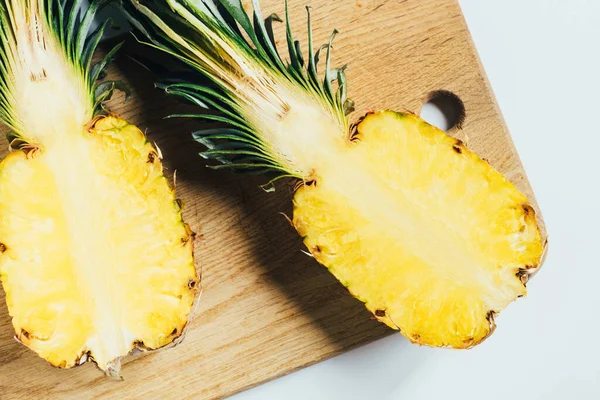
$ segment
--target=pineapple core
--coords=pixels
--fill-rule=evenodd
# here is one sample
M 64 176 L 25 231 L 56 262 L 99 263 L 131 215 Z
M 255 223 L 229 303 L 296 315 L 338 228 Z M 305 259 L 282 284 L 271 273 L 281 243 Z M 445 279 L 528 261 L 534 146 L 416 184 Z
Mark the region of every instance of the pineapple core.
M 192 254 L 190 231 L 181 219 L 180 209 L 163 173 L 158 154 L 136 127 L 114 117 L 107 117 L 99 120 L 89 132 L 81 128 L 77 134 L 63 135 L 55 131 L 52 140 L 35 153 L 13 152 L 0 165 L 0 251 L 0 271 L 17 338 L 55 366 L 70 367 L 91 358 L 104 370 L 118 369 L 118 359 L 137 346 L 151 350 L 166 345 L 181 335 L 193 302 L 197 280 Z
M 343 151 L 333 152 L 316 166 L 314 184 L 302 186 L 296 193 L 294 200 L 294 224 L 314 257 L 331 271 L 378 319 L 401 332 L 413 342 L 433 346 L 470 347 L 482 341 L 493 329 L 493 316 L 526 291 L 523 278 L 540 263 L 543 246 L 533 211 L 526 199 L 510 182 L 456 140 L 414 116 L 388 112 L 368 115 L 359 125 L 353 141 L 348 141 Z

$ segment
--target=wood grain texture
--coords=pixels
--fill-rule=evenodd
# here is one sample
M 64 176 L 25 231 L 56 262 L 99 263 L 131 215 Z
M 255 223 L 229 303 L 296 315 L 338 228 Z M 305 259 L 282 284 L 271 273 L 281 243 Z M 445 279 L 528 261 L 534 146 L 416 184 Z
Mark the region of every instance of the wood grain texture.
M 184 342 L 171 349 L 125 358 L 123 368 L 124 382 L 105 378 L 91 363 L 68 371 L 55 369 L 15 340 L 3 296 L 0 305 L 0 399 L 61 398 L 125 398 L 202 399 L 221 398 L 325 359 L 393 332 L 370 318 L 370 314 L 322 267 L 301 252 L 302 241 L 279 211 L 291 215 L 292 184 L 280 184 L 276 193 L 268 194 L 257 187 L 264 179 L 208 170 L 196 153 L 202 150 L 189 136 L 199 122 L 162 119 L 167 113 L 185 108 L 152 88 L 151 79 L 123 57 L 110 68 L 110 77 L 124 79 L 133 90 L 132 99 L 123 105 L 120 98 L 112 102 L 112 109 L 141 128 L 161 147 L 168 173 L 177 170 L 177 190 L 185 205 L 185 219 L 199 235 L 196 252 L 203 279 L 203 295 Z M 432 91 L 443 89 L 457 94 L 466 106 L 466 118 L 462 128 L 451 132 L 510 179 L 535 203 L 530 187 L 479 61 L 457 2 L 453 0 L 348 0 L 342 1 L 290 0 L 291 14 L 297 37 L 305 43 L 305 4 L 312 5 L 315 43 L 324 43 L 335 26 L 341 33 L 335 42 L 334 61 L 337 65 L 348 63 L 349 94 L 357 103 L 356 118 L 369 109 L 411 110 L 418 113 Z M 275 12 L 283 16 L 283 0 L 263 0 L 263 14 Z

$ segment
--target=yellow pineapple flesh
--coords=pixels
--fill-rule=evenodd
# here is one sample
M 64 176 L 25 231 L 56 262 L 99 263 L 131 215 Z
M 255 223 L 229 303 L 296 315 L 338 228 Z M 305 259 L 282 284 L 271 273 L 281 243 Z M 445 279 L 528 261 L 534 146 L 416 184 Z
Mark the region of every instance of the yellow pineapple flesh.
M 163 173 L 157 151 L 136 127 L 114 117 L 99 119 L 92 129 L 29 155 L 22 151 L 12 152 L 0 165 L 0 238 L 1 242 L 0 269 L 9 309 L 18 339 L 56 366 L 72 367 L 85 355 L 91 358 L 105 371 L 110 362 L 130 352 L 136 346 L 152 349 L 162 347 L 181 335 L 194 299 L 197 278 L 193 261 L 191 233 L 181 219 L 180 208 Z
M 493 316 L 518 297 L 525 295 L 525 277 L 539 265 L 544 248 L 533 210 L 524 195 L 502 176 L 458 141 L 413 115 L 390 112 L 378 112 L 367 116 L 358 124 L 355 136 L 344 148 L 323 159 L 315 169 L 313 184 L 300 187 L 294 198 L 294 224 L 314 258 L 328 268 L 379 320 L 400 331 L 413 342 L 432 346 L 471 347 L 486 338 L 493 328 Z

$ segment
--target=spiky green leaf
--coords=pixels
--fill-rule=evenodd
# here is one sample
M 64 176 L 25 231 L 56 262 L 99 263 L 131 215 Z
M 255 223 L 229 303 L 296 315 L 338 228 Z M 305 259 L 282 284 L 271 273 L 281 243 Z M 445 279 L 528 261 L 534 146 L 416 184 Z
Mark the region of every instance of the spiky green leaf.
M 275 43 L 274 21 L 282 22 L 275 13 L 264 19 L 258 0 L 252 0 L 252 13 L 245 12 L 241 0 L 120 0 L 125 13 L 138 33 L 145 37 L 151 46 L 177 58 L 212 82 L 207 91 L 198 80 L 176 84 L 165 83 L 157 85 L 168 93 L 184 99 L 200 108 L 200 113 L 170 115 L 170 117 L 195 118 L 224 123 L 228 131 L 220 134 L 199 135 L 197 131 L 193 137 L 209 149 L 214 141 L 219 141 L 219 151 L 208 152 L 205 156 L 218 155 L 219 160 L 227 159 L 230 164 L 240 154 L 256 154 L 257 159 L 251 161 L 260 165 L 253 169 L 270 168 L 278 173 L 301 177 L 300 173 L 289 166 L 265 140 L 264 134 L 254 122 L 254 113 L 261 113 L 261 105 L 251 103 L 257 101 L 264 103 L 264 112 L 272 114 L 273 123 L 286 114 L 287 105 L 277 98 L 277 89 L 267 89 L 271 82 L 286 82 L 302 91 L 315 101 L 315 107 L 322 107 L 329 111 L 342 128 L 347 127 L 346 113 L 349 109 L 346 99 L 347 84 L 343 70 L 331 68 L 332 43 L 337 31 L 332 34 L 328 42 L 314 51 L 310 10 L 307 6 L 308 40 L 308 54 L 304 56 L 299 42 L 293 37 L 287 1 L 285 1 L 285 33 L 288 55 L 287 61 L 280 54 Z M 319 56 L 324 49 L 328 49 L 323 76 L 318 71 Z M 160 74 L 165 73 L 160 66 L 153 68 L 149 62 L 148 67 Z M 251 162 L 238 163 L 240 169 L 249 169 Z M 207 107 L 216 113 L 204 113 Z M 261 159 L 269 162 L 262 165 Z M 332 87 L 337 81 L 337 88 Z

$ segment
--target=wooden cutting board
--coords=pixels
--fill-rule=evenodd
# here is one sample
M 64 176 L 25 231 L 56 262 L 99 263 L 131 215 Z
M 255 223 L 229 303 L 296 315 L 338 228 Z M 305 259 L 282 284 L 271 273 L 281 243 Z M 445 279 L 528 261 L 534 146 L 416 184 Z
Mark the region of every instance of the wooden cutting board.
M 388 328 L 370 318 L 370 314 L 325 269 L 301 252 L 302 242 L 279 211 L 291 215 L 292 184 L 279 184 L 276 193 L 266 193 L 257 187 L 264 179 L 208 170 L 198 156 L 201 147 L 191 140 L 189 132 L 197 128 L 197 122 L 162 119 L 167 113 L 183 108 L 153 88 L 150 77 L 123 57 L 110 68 L 111 78 L 123 78 L 133 90 L 132 99 L 123 105 L 121 97 L 112 102 L 112 109 L 144 130 L 162 148 L 168 172 L 177 171 L 177 190 L 185 205 L 185 217 L 200 238 L 196 246 L 198 267 L 202 268 L 203 292 L 199 308 L 181 345 L 163 351 L 126 358 L 122 370 L 123 382 L 106 378 L 91 363 L 68 371 L 56 369 L 15 341 L 3 294 L 0 305 L 0 399 L 62 398 L 125 398 L 200 399 L 223 398 L 392 333 Z M 418 113 L 433 91 L 444 90 L 453 91 L 464 103 L 466 115 L 462 128 L 450 131 L 503 173 L 534 201 L 532 192 L 475 50 L 457 2 L 453 0 L 290 0 L 290 9 L 297 36 L 306 45 L 304 4 L 312 5 L 315 43 L 324 43 L 335 26 L 341 33 L 335 41 L 334 64 L 349 63 L 350 96 L 357 104 L 356 118 L 369 109 L 411 110 Z M 263 0 L 263 14 L 275 12 L 283 16 L 283 0 Z

